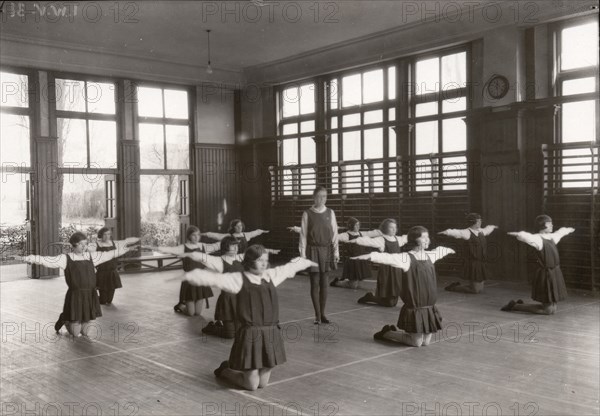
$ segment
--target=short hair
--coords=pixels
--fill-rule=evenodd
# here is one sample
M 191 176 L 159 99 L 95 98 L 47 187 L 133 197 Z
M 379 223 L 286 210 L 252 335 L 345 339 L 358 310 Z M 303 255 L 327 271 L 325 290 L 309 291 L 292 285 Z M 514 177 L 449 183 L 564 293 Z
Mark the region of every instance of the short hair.
M 256 261 L 263 255 L 267 252 L 264 246 L 258 244 L 254 244 L 247 248 L 242 263 L 244 270 L 248 271 L 251 269 L 255 268 Z
M 357 218 L 353 217 L 349 217 L 347 221 L 347 228 L 351 230 L 356 224 L 360 222 Z
M 409 229 L 407 236 L 407 244 L 405 245 L 405 249 L 407 250 L 411 250 L 417 247 L 418 245 L 416 240 L 421 237 L 424 233 L 428 233 L 428 229 L 422 226 L 414 226 Z
M 380 231 L 385 234 L 390 223 L 391 224 L 392 223 L 398 225 L 396 220 L 391 218 L 386 218 L 388 219 L 383 220 L 380 225 L 379 228 Z
M 200 230 L 197 226 L 191 225 L 187 227 L 186 232 L 186 241 L 189 241 L 191 235 L 196 232 L 200 234 Z
M 327 194 L 327 189 L 323 186 L 317 186 L 314 190 L 312 195 L 313 197 L 313 198 L 321 191 L 325 191 Z
M 70 243 L 72 247 L 74 247 L 80 242 L 84 240 L 87 240 L 87 236 L 83 233 L 78 231 L 71 235 L 71 236 L 69 239 L 69 243 Z
M 103 227 L 99 229 L 97 235 L 99 239 L 103 238 L 103 235 L 108 231 L 112 231 L 107 227 Z
M 481 215 L 473 212 L 474 213 L 471 213 L 467 214 L 465 218 L 469 226 L 472 225 L 474 225 L 477 221 L 482 219 Z
M 231 236 L 226 236 L 221 240 L 220 245 L 221 254 L 223 254 L 229 251 L 230 247 L 239 244 L 239 242 L 235 237 Z
M 234 228 L 237 224 L 241 223 L 242 225 L 242 231 L 246 230 L 245 229 L 245 225 L 241 219 L 235 219 L 231 221 L 230 221 L 228 233 L 232 234 L 235 232 Z
M 548 222 L 552 222 L 552 218 L 548 215 L 542 214 L 543 215 L 538 215 L 535 220 L 537 231 L 540 231 L 546 228 L 546 223 Z

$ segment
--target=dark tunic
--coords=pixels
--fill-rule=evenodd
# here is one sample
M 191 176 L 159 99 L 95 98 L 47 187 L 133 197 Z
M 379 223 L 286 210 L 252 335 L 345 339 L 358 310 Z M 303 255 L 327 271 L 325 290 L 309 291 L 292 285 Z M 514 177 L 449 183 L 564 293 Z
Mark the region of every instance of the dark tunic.
M 352 281 L 368 279 L 372 278 L 371 262 L 368 260 L 355 260 L 348 258 L 344 264 L 342 276 L 343 279 L 347 279 Z M 357 244 L 348 244 L 346 245 L 349 257 L 355 257 L 369 253 L 373 250 L 368 247 L 364 247 Z M 348 234 L 350 241 L 357 239 L 359 237 L 363 237 L 361 232 L 357 235 Z
M 332 209 L 327 208 L 323 213 L 318 213 L 309 208 L 306 212 L 308 217 L 307 228 L 306 257 L 319 265 L 318 267 L 310 267 L 309 272 L 327 272 L 336 267 L 333 264 L 333 238 L 334 232 L 331 226 L 331 220 L 333 213 Z
M 408 253 L 411 260 L 411 265 L 407 272 L 402 274 L 402 285 L 400 297 L 404 304 L 401 309 L 398 321 L 398 328 L 402 329 L 408 333 L 432 333 L 436 332 L 442 328 L 441 322 L 442 318 L 435 304 L 437 299 L 437 287 L 435 269 L 433 264 L 429 258 L 425 260 L 417 260 L 412 253 Z
M 65 271 L 65 278 L 68 288 L 64 303 L 63 312 L 67 321 L 76 321 L 85 322 L 93 320 L 97 317 L 102 316 L 98 294 L 96 288 L 96 275 L 93 262 L 92 260 L 72 260 L 67 254 L 67 265 Z
M 554 241 L 542 238 L 543 246 L 542 251 L 537 251 L 538 263 L 538 267 L 535 278 L 532 285 L 532 299 L 542 303 L 554 303 L 567 299 L 567 291 L 560 265 L 558 250 Z
M 267 282 L 261 279 L 261 284 L 257 285 L 250 282 L 243 272 L 243 284 L 241 290 L 236 296 L 236 310 L 239 327 L 237 328 L 235 338 L 229 358 L 229 367 L 235 370 L 244 370 L 259 369 L 267 367 L 271 368 L 284 363 L 286 359 L 284 345 L 279 326 L 279 312 L 277 291 L 271 280 Z
M 396 297 L 400 296 L 400 293 L 402 285 L 401 278 L 403 273 L 401 269 L 386 265 L 379 265 L 379 269 L 377 278 L 376 295 L 383 298 Z M 392 254 L 401 252 L 401 248 L 397 240 L 389 241 L 384 238 L 385 246 L 384 252 Z
M 236 295 L 222 291 L 221 292 L 217 300 L 214 318 L 221 321 L 234 321 L 236 314 Z M 239 261 L 234 261 L 231 265 L 224 260 L 223 260 L 223 273 L 242 272 L 244 269 L 242 265 Z
M 487 261 L 486 254 L 487 249 L 486 238 L 482 231 L 477 235 L 470 231 L 471 234 L 469 239 L 466 243 L 465 275 L 465 279 L 477 282 L 483 282 L 489 278 L 489 272 L 487 268 Z
M 233 234 L 231 234 L 238 242 L 238 253 L 242 254 L 245 253 L 246 250 L 248 246 L 248 241 L 245 236 L 246 235 L 242 233 L 242 237 L 238 237 Z
M 213 296 L 212 288 L 205 286 L 195 286 L 186 281 L 184 281 L 181 286 L 180 299 L 186 302 L 194 302 L 198 300 L 207 299 Z M 205 267 L 201 262 L 197 262 L 189 258 L 185 257 L 182 261 L 183 265 L 183 270 L 186 272 L 196 269 L 204 269 Z M 202 253 L 205 251 L 201 248 L 193 249 L 188 248 L 184 243 L 184 252 L 188 253 L 191 252 L 198 252 Z M 207 308 L 208 306 L 208 299 L 207 301 Z
M 122 288 L 122 285 L 119 273 L 117 271 L 117 259 L 113 257 L 113 259 L 98 266 L 96 273 L 96 284 L 99 290 L 108 291 L 118 288 Z M 97 245 L 97 252 L 106 252 L 116 250 L 116 246 L 113 240 L 112 247 L 104 247 Z

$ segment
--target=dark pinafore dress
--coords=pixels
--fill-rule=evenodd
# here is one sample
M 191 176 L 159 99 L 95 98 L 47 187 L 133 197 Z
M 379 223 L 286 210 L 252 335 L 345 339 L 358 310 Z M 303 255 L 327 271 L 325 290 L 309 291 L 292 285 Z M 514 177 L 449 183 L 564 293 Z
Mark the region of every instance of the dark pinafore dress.
M 476 282 L 482 282 L 488 279 L 489 275 L 486 261 L 487 249 L 486 238 L 482 231 L 477 235 L 470 231 L 470 239 L 466 243 L 467 258 L 465 264 L 465 279 Z
M 236 309 L 238 326 L 229 359 L 229 367 L 235 370 L 248 370 L 266 368 L 271 368 L 284 363 L 286 359 L 283 340 L 278 323 L 279 321 L 278 298 L 276 288 L 271 281 L 261 280 L 261 284 L 257 285 L 250 282 L 245 273 L 242 273 L 243 283 L 241 290 L 236 296 Z
M 235 321 L 236 317 L 236 295 L 223 291 L 221 291 L 216 303 L 214 318 L 220 321 Z M 225 261 L 223 260 L 223 273 L 242 272 L 244 269 L 242 265 L 239 261 L 234 261 L 231 265 Z
M 206 299 L 206 306 L 209 307 L 208 298 L 212 297 L 213 293 L 211 288 L 207 286 L 195 286 L 186 281 L 184 281 L 181 286 L 180 299 L 186 302 L 195 302 L 199 300 Z M 196 269 L 204 269 L 205 267 L 201 262 L 197 262 L 187 257 L 182 259 L 183 269 L 186 272 Z M 184 243 L 184 253 L 195 252 L 203 253 L 205 251 L 201 248 L 193 249 L 188 248 Z
M 542 238 L 543 246 L 542 250 L 537 252 L 538 262 L 538 267 L 532 287 L 532 299 L 542 303 L 555 303 L 567 299 L 567 291 L 560 265 L 558 249 L 554 241 Z
M 435 304 L 437 299 L 437 287 L 435 269 L 433 264 L 428 257 L 424 260 L 417 260 L 412 253 L 408 253 L 411 260 L 411 264 L 409 270 L 403 274 L 402 281 L 402 287 L 400 297 L 404 304 L 401 309 L 398 321 L 398 327 L 408 333 L 432 333 L 436 332 L 442 328 L 442 318 Z
M 397 297 L 401 294 L 402 281 L 401 281 L 403 272 L 401 269 L 386 265 L 378 265 L 379 269 L 377 279 L 376 296 L 384 298 Z M 384 252 L 392 254 L 399 253 L 401 252 L 399 243 L 396 238 L 394 241 L 389 241 L 384 238 L 385 246 Z
M 113 259 L 97 266 L 96 277 L 96 285 L 99 290 L 110 291 L 118 288 L 122 288 L 122 285 L 119 273 L 117 271 L 117 259 L 113 257 Z M 104 247 L 97 245 L 97 252 L 106 252 L 116 250 L 116 246 L 113 240 L 112 247 Z
M 328 208 L 323 213 L 318 213 L 310 209 L 305 211 L 308 217 L 307 232 L 307 236 L 306 258 L 318 264 L 318 267 L 312 267 L 308 270 L 313 273 L 319 272 L 323 273 L 331 270 L 335 267 L 333 263 L 333 231 L 331 225 L 332 210 Z
M 368 260 L 355 260 L 348 258 L 344 264 L 342 276 L 343 279 L 347 279 L 353 281 L 359 281 L 372 278 L 372 273 L 371 262 Z M 347 247 L 349 257 L 355 257 L 372 252 L 372 249 L 368 247 L 364 247 L 357 244 L 348 244 Z M 361 232 L 357 235 L 348 234 L 350 242 L 351 241 L 363 236 Z
M 72 260 L 67 254 L 67 265 L 64 273 L 68 289 L 65 299 L 63 310 L 66 315 L 66 321 L 74 321 L 85 322 L 93 320 L 97 317 L 102 316 L 100 303 L 96 287 L 96 274 L 93 262 L 92 260 Z
M 245 253 L 246 250 L 248 246 L 248 241 L 245 236 L 246 235 L 242 233 L 242 237 L 238 237 L 233 234 L 231 234 L 238 242 L 238 253 L 242 254 Z

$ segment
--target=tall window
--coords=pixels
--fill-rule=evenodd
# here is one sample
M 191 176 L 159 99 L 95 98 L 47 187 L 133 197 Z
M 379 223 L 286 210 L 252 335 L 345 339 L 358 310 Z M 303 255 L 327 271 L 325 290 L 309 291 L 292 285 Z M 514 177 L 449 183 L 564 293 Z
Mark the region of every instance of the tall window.
M 56 118 L 56 132 L 58 139 L 59 191 L 59 206 L 61 222 L 61 238 L 67 238 L 74 231 L 81 231 L 93 238 L 97 230 L 105 225 L 105 218 L 116 216 L 115 209 L 107 209 L 108 196 L 112 195 L 112 203 L 116 203 L 112 189 L 106 189 L 107 185 L 113 187 L 106 179 L 107 175 L 111 177 L 116 173 L 117 163 L 117 144 L 116 87 L 114 82 L 85 79 L 55 78 L 54 83 Z
M 280 112 L 279 133 L 282 137 L 279 159 L 281 165 L 290 168 L 284 170 L 283 187 L 283 195 L 302 194 L 310 194 L 315 187 L 316 175 L 314 167 L 297 165 L 314 165 L 316 161 L 315 124 L 315 83 L 310 83 L 301 85 L 289 86 L 282 90 L 279 95 Z
M 562 173 L 561 180 L 563 188 L 584 187 L 589 187 L 591 183 L 590 170 L 581 167 L 592 163 L 592 158 L 588 144 L 598 142 L 598 106 L 597 102 L 598 82 L 598 18 L 590 20 L 570 22 L 559 26 L 556 32 L 555 89 L 555 94 L 561 98 L 559 137 L 562 144 L 573 144 L 575 148 L 562 150 Z
M 327 127 L 330 131 L 330 148 L 331 162 L 345 161 L 350 163 L 332 167 L 332 192 L 354 193 L 371 192 L 383 192 L 389 186 L 391 191 L 396 182 L 385 182 L 386 168 L 381 159 L 396 156 L 396 140 L 395 133 L 389 122 L 395 121 L 396 69 L 394 65 L 386 65 L 357 72 L 342 74 L 329 80 L 327 84 Z M 366 161 L 363 165 L 352 161 Z
M 141 168 L 140 187 L 140 198 L 142 234 L 152 238 L 145 243 L 170 245 L 178 243 L 180 239 L 179 215 L 188 215 L 187 204 L 188 180 L 190 173 L 190 147 L 191 127 L 188 90 L 139 86 L 137 90 L 137 105 Z
M 439 54 L 417 57 L 412 64 L 413 88 L 411 95 L 411 115 L 414 120 L 414 127 L 412 133 L 411 154 L 418 156 L 431 156 L 419 158 L 416 167 L 417 191 L 425 191 L 435 189 L 466 189 L 466 158 L 463 154 L 466 150 L 466 126 L 463 120 L 467 109 L 467 50 L 456 50 Z M 440 154 L 449 154 L 441 157 Z

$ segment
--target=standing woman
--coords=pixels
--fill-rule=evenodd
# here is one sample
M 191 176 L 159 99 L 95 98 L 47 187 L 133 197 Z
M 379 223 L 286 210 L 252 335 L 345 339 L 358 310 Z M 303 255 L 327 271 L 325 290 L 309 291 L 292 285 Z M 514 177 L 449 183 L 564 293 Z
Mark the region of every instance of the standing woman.
M 552 219 L 546 215 L 540 215 L 536 219 L 538 234 L 531 234 L 523 231 L 519 232 L 509 232 L 508 234 L 514 236 L 519 240 L 535 248 L 538 259 L 538 268 L 532 284 L 532 291 L 531 298 L 540 303 L 534 304 L 524 304 L 522 300 L 512 301 L 500 309 L 504 311 L 518 311 L 546 315 L 553 315 L 557 310 L 557 302 L 567 299 L 567 291 L 560 265 L 559 253 L 556 244 L 565 236 L 576 230 L 570 227 L 562 227 L 554 233 Z
M 329 284 L 334 287 L 342 287 L 356 289 L 360 281 L 372 278 L 371 263 L 367 260 L 353 260 L 352 257 L 356 257 L 363 254 L 367 254 L 373 250 L 369 248 L 355 244 L 350 244 L 348 251 L 348 258 L 344 263 L 341 280 L 336 278 Z M 374 238 L 382 235 L 381 230 L 375 230 L 363 232 L 360 231 L 360 223 L 358 219 L 350 217 L 347 223 L 347 227 L 348 231 L 339 234 L 338 241 L 342 243 L 347 243 L 361 237 Z
M 96 277 L 96 282 L 99 292 L 99 301 L 101 305 L 111 305 L 114 297 L 115 290 L 122 287 L 120 276 L 117 270 L 117 261 L 114 257 L 113 259 L 97 266 Z M 106 227 L 102 227 L 98 232 L 98 238 L 96 244 L 90 244 L 87 251 L 107 252 L 119 249 L 122 251 L 123 247 L 136 243 L 141 239 L 137 238 L 128 238 L 124 240 L 116 241 L 112 240 L 112 231 Z
M 369 303 L 387 307 L 393 307 L 397 304 L 401 286 L 402 270 L 388 265 L 380 265 L 378 271 L 376 293 L 368 292 L 362 297 L 358 299 L 358 303 L 365 304 Z M 395 236 L 398 229 L 396 220 L 389 218 L 383 221 L 380 225 L 381 236 L 373 238 L 365 237 L 360 237 L 348 242 L 363 246 L 375 248 L 382 252 L 390 254 L 400 253 L 402 247 L 407 243 L 407 236 Z
M 238 326 L 229 359 L 225 361 L 214 371 L 215 375 L 245 389 L 253 391 L 260 387 L 266 387 L 269 381 L 272 369 L 286 361 L 284 345 L 279 326 L 279 306 L 276 288 L 288 278 L 294 277 L 296 273 L 315 264 L 307 259 L 297 258 L 292 260 L 284 266 L 268 269 L 268 252 L 262 245 L 252 245 L 246 251 L 243 261 L 244 272 L 218 274 L 209 270 L 196 269 L 184 274 L 181 278 L 194 285 L 211 285 L 236 296 L 236 309 Z
M 76 232 L 68 239 L 72 249 L 72 253 L 53 256 L 30 255 L 22 257 L 18 256 L 17 259 L 34 264 L 38 264 L 48 268 L 60 268 L 64 270 L 65 278 L 68 288 L 61 316 L 66 322 L 68 332 L 75 337 L 83 336 L 88 339 L 89 322 L 102 315 L 96 285 L 96 273 L 94 267 L 100 265 L 126 253 L 133 248 L 122 245 L 116 249 L 108 252 L 90 253 L 87 249 L 87 236 L 80 232 Z M 58 333 L 62 324 L 57 329 Z M 138 240 L 133 238 L 131 240 Z
M 212 239 L 220 241 L 227 236 L 231 236 L 235 237 L 238 241 L 238 249 L 239 253 L 244 253 L 248 246 L 248 242 L 252 239 L 269 232 L 269 231 L 260 229 L 254 230 L 256 231 L 245 232 L 245 224 L 239 219 L 235 219 L 230 222 L 228 233 L 225 234 L 209 232 L 202 234 L 205 236 Z
M 409 229 L 406 248 L 408 252 L 395 254 L 381 253 L 371 253 L 357 258 L 360 259 L 369 259 L 374 262 L 391 266 L 403 270 L 402 276 L 400 294 L 403 304 L 397 324 L 402 331 L 398 331 L 394 325 L 385 325 L 382 330 L 373 335 L 376 340 L 388 340 L 416 347 L 429 345 L 433 334 L 442 328 L 441 322 L 442 318 L 436 306 L 437 294 L 436 272 L 433 263 L 447 255 L 455 252 L 451 248 L 438 247 L 434 250 L 426 251 L 430 243 L 428 231 L 425 227 L 416 226 Z
M 303 213 L 301 224 L 299 250 L 302 258 L 307 258 L 318 265 L 311 267 L 309 273 L 310 277 L 311 297 L 315 313 L 315 319 L 314 324 L 322 323 L 327 324 L 331 322 L 325 316 L 328 283 L 328 273 L 332 268 L 336 268 L 339 257 L 337 223 L 334 211 L 325 206 L 327 199 L 327 190 L 319 185 L 313 192 L 314 205 Z
M 489 278 L 489 272 L 487 268 L 487 249 L 486 236 L 490 235 L 498 227 L 494 225 L 489 225 L 484 228 L 481 227 L 482 221 L 481 215 L 474 213 L 469 213 L 466 218 L 469 227 L 465 229 L 448 229 L 438 233 L 440 234 L 467 241 L 464 251 L 464 279 L 469 282 L 462 286 L 460 282 L 454 282 L 444 288 L 445 290 L 455 292 L 475 294 L 481 293 L 484 288 L 484 282 Z
M 201 315 L 204 301 L 209 308 L 208 298 L 212 297 L 213 293 L 210 287 L 199 287 L 190 285 L 186 282 L 182 282 L 180 289 L 179 302 L 174 308 L 176 312 L 182 312 L 182 306 L 185 305 L 185 311 L 188 316 Z M 212 253 L 220 250 L 220 243 L 208 244 L 200 243 L 200 231 L 198 227 L 191 225 L 186 229 L 186 243 L 175 247 L 154 247 L 153 250 L 164 253 L 178 255 L 195 252 L 200 253 Z M 205 267 L 202 263 L 194 261 L 187 257 L 182 260 L 184 272 L 190 271 L 199 268 L 201 269 Z

